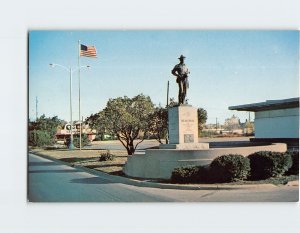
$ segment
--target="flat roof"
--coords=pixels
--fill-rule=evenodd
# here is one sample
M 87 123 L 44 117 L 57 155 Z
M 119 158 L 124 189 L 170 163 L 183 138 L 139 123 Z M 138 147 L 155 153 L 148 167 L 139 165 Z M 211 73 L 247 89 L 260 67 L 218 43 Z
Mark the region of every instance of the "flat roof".
M 292 108 L 299 108 L 299 97 L 297 97 L 295 98 L 284 99 L 278 100 L 268 100 L 264 102 L 249 104 L 233 106 L 228 107 L 229 110 L 246 111 L 250 111 L 255 112 L 269 110 L 283 109 Z

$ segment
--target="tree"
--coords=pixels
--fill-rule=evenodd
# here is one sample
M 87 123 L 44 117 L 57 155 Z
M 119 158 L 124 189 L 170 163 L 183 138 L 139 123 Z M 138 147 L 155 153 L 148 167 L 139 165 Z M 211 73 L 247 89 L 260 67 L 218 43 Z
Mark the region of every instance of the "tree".
M 53 118 L 48 117 L 48 119 L 43 113 L 43 115 L 39 117 L 36 121 L 29 121 L 28 129 L 29 131 L 29 144 L 34 146 L 38 146 L 49 145 L 54 144 L 55 140 L 55 136 L 57 129 L 58 126 L 61 126 L 65 124 L 65 121 L 61 120 L 56 116 L 52 117 Z
M 149 129 L 149 117 L 153 110 L 153 104 L 150 98 L 141 94 L 129 99 L 127 96 L 126 96 L 108 100 L 106 107 L 103 111 L 104 117 L 103 121 L 104 125 L 106 131 L 112 135 L 116 135 L 118 139 L 122 144 L 126 148 L 128 155 L 133 155 L 137 147 L 144 139 L 143 133 L 145 134 Z M 139 139 L 139 140 L 134 146 L 134 140 Z
M 105 115 L 104 111 L 101 111 L 95 114 L 90 114 L 92 115 L 87 118 L 86 117 L 85 123 L 89 125 L 92 129 L 96 129 L 98 134 L 100 134 L 102 138 L 106 130 L 105 127 Z
M 198 114 L 198 131 L 200 132 L 202 131 L 205 124 L 207 120 L 207 112 L 206 110 L 202 108 L 198 108 L 197 110 Z
M 168 112 L 167 108 L 157 107 L 156 107 L 149 117 L 149 129 L 150 133 L 154 136 L 157 141 L 162 144 L 162 142 L 161 140 L 167 136 L 168 124 Z

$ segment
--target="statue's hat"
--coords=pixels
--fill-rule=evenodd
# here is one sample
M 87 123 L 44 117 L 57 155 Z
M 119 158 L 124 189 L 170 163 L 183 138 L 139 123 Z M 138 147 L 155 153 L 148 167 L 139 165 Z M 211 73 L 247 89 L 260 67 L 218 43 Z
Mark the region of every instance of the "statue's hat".
M 185 59 L 186 57 L 182 55 L 177 59 Z

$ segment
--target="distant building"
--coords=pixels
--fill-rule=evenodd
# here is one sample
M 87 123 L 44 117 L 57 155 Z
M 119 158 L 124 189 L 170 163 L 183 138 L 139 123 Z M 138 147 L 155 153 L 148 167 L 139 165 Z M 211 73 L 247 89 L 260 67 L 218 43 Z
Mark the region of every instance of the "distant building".
M 229 110 L 246 111 L 255 112 L 255 119 L 254 123 L 255 129 L 255 141 L 263 141 L 292 142 L 299 142 L 299 96 L 298 98 L 294 98 L 278 100 L 268 100 L 265 102 L 256 103 L 229 107 Z
M 224 127 L 225 129 L 231 131 L 235 130 L 240 129 L 240 122 L 239 118 L 234 115 L 230 118 L 228 118 L 225 120 Z
M 71 133 L 71 125 L 69 124 L 65 124 L 64 127 L 59 126 L 58 128 L 57 126 L 56 139 L 59 140 L 65 140 L 70 137 Z M 86 134 L 89 140 L 92 141 L 95 139 L 96 134 L 96 130 L 90 128 L 88 124 L 82 124 L 82 134 Z M 75 135 L 79 135 L 80 133 L 80 124 L 79 122 L 75 122 L 73 126 L 72 133 Z
M 243 134 L 247 136 L 248 134 L 248 136 L 252 136 L 254 133 L 254 122 L 250 121 L 246 119 L 245 123 L 241 123 L 241 127 L 243 131 Z

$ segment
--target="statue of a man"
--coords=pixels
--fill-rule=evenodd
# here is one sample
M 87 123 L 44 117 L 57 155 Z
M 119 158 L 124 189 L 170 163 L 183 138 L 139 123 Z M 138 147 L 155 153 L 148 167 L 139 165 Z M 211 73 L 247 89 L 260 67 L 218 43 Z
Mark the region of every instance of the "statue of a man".
M 178 104 L 184 104 L 185 102 L 186 93 L 189 86 L 188 81 L 188 74 L 190 73 L 187 67 L 184 62 L 185 57 L 182 55 L 178 58 L 180 61 L 180 63 L 176 65 L 175 66 L 172 71 L 171 71 L 173 75 L 177 77 L 176 80 L 179 86 L 178 100 Z

